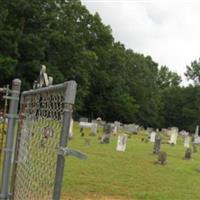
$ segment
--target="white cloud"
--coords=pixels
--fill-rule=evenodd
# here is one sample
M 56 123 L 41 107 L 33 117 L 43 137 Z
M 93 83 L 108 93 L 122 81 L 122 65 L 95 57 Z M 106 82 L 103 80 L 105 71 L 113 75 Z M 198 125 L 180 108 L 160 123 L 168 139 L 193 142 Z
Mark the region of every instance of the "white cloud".
M 98 12 L 102 19 L 103 23 L 110 25 L 113 31 L 113 34 L 116 40 L 124 43 L 127 48 L 131 48 L 137 52 L 152 56 L 153 59 L 161 65 L 166 65 L 173 71 L 175 71 L 182 75 L 183 75 L 186 70 L 186 65 L 188 65 L 194 60 L 200 58 L 200 24 L 199 26 L 200 18 L 200 2 L 196 1 L 158 1 L 120 0 L 82 0 L 82 3 L 93 13 Z

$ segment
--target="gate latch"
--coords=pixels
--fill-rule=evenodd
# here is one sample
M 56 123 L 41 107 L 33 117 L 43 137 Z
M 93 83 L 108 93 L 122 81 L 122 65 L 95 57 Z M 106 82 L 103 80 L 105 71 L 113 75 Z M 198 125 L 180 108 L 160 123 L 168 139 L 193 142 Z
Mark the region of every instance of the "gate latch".
M 70 156 L 68 155 L 76 157 L 82 160 L 86 160 L 87 158 L 87 156 L 81 152 L 71 149 L 67 147 L 59 147 L 58 150 L 58 154 L 61 155 L 66 156 Z

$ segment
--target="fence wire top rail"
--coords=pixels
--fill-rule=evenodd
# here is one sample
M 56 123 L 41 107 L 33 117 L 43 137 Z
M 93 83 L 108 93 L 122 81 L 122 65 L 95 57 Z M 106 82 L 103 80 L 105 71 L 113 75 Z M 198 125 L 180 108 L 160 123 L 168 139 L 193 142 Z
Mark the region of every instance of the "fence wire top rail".
M 33 89 L 26 91 L 22 92 L 22 96 L 33 95 L 42 93 L 49 92 L 64 90 L 66 89 L 69 82 L 65 82 L 65 83 L 54 85 L 48 86 L 48 87 Z

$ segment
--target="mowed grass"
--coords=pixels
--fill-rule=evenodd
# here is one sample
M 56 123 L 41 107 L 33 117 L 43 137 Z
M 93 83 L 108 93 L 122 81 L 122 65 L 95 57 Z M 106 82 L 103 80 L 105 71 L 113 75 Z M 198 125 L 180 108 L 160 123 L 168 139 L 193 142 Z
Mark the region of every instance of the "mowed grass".
M 83 199 L 119 199 L 148 200 L 196 200 L 200 199 L 200 174 L 195 170 L 200 164 L 200 152 L 193 154 L 193 159 L 189 161 L 182 159 L 184 155 L 185 150 L 183 146 L 183 139 L 180 138 L 177 145 L 173 147 L 167 144 L 162 144 L 162 150 L 167 152 L 168 156 L 168 163 L 164 166 L 154 164 L 154 161 L 157 160 L 157 156 L 152 153 L 153 147 L 153 143 L 142 143 L 141 139 L 143 135 L 135 135 L 128 139 L 126 152 L 116 152 L 117 136 L 112 136 L 110 144 L 99 144 L 98 136 L 96 137 L 89 136 L 89 130 L 85 131 L 85 137 L 81 137 L 77 123 L 74 129 L 74 138 L 69 143 L 69 147 L 78 150 L 87 154 L 88 159 L 84 161 L 79 160 L 73 157 L 69 157 L 66 159 L 66 163 L 62 193 L 62 199 L 80 200 Z M 88 138 L 92 141 L 90 146 L 85 146 L 85 138 Z
M 154 161 L 157 160 L 157 156 L 152 153 L 153 149 L 153 143 L 142 143 L 140 138 L 144 137 L 144 134 L 134 135 L 130 138 L 128 140 L 126 152 L 116 152 L 117 136 L 111 136 L 111 144 L 100 144 L 98 138 L 98 137 L 102 135 L 102 129 L 96 137 L 90 136 L 90 129 L 84 130 L 86 136 L 82 137 L 80 135 L 79 128 L 77 123 L 75 123 L 74 130 L 74 135 L 73 139 L 69 141 L 69 147 L 87 154 L 88 158 L 87 160 L 83 161 L 73 157 L 67 157 L 62 192 L 62 200 L 124 200 L 128 199 L 135 200 L 200 200 L 200 174 L 196 170 L 199 165 L 200 167 L 200 148 L 198 153 L 193 154 L 193 159 L 189 161 L 182 159 L 184 155 L 185 150 L 183 146 L 183 139 L 179 138 L 178 144 L 173 147 L 167 144 L 162 144 L 162 150 L 167 152 L 168 156 L 168 163 L 164 166 L 154 164 Z M 91 146 L 85 146 L 85 139 L 87 138 L 91 140 Z

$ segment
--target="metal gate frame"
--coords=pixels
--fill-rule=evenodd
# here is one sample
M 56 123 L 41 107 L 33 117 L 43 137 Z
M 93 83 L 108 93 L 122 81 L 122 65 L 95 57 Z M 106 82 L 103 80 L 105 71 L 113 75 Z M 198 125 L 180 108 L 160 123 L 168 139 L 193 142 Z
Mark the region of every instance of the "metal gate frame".
M 24 102 L 24 98 L 29 95 L 41 94 L 45 92 L 50 92 L 62 89 L 64 92 L 63 113 L 62 118 L 61 130 L 59 144 L 57 154 L 56 169 L 53 189 L 52 200 L 60 200 L 64 171 L 65 161 L 65 156 L 70 155 L 75 156 L 81 159 L 86 159 L 87 157 L 81 153 L 68 148 L 68 139 L 70 127 L 70 122 L 72 115 L 73 109 L 73 105 L 75 101 L 77 86 L 76 81 L 69 81 L 62 84 L 54 85 L 42 88 L 35 89 L 23 92 L 21 96 L 20 106 L 19 123 L 17 133 L 15 149 L 14 156 L 14 163 L 12 167 L 12 160 L 14 141 L 15 143 L 14 137 L 15 139 L 14 132 L 15 134 L 16 121 L 18 117 L 17 113 L 18 111 L 18 105 L 20 92 L 21 82 L 19 79 L 14 79 L 12 85 L 11 96 L 7 97 L 12 101 L 10 102 L 9 113 L 7 114 L 8 122 L 6 144 L 4 151 L 5 156 L 4 156 L 2 184 L 1 187 L 0 199 L 5 200 L 11 199 L 15 199 L 14 195 L 15 189 L 16 174 L 18 166 L 17 160 L 19 151 L 18 150 L 20 143 L 21 131 L 23 119 Z M 12 177 L 11 174 L 11 168 L 12 170 Z

